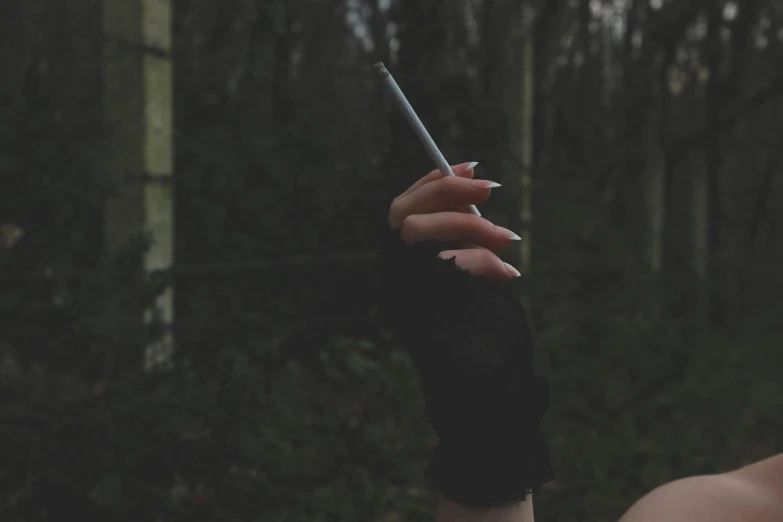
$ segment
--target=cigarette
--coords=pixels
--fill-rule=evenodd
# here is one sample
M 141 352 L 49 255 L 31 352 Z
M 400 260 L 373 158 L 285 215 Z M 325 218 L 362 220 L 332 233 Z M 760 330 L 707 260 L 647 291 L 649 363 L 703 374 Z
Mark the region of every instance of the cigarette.
M 381 61 L 373 65 L 379 77 L 388 87 L 396 103 L 411 126 L 430 157 L 443 176 L 455 176 L 449 164 L 418 117 L 396 82 L 385 66 Z M 477 216 L 482 216 L 475 205 L 469 205 L 469 212 Z

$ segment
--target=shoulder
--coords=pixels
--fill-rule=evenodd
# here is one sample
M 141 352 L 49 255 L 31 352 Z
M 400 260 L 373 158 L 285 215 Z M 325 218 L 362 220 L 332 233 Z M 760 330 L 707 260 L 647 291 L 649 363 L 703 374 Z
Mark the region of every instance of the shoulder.
M 649 493 L 633 505 L 620 520 L 620 522 L 656 522 L 660 521 L 673 522 L 717 522 L 743 520 L 753 520 L 759 522 L 780 521 L 783 516 L 783 510 L 766 489 L 760 488 L 758 484 L 732 472 L 718 475 L 707 475 L 684 478 L 662 485 Z

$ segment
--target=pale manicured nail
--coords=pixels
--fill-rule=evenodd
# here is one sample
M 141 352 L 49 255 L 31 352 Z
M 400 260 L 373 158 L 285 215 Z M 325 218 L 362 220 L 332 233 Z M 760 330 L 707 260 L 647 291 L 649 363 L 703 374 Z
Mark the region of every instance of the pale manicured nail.
M 508 263 L 504 263 L 506 270 L 515 277 L 521 277 L 521 273 Z
M 521 240 L 521 237 L 509 230 L 502 227 L 496 226 L 495 227 L 502 237 L 516 241 Z
M 475 179 L 470 181 L 470 185 L 477 188 L 486 189 L 501 187 L 501 184 L 488 180 Z
M 478 162 L 468 162 L 470 163 L 465 163 L 458 165 L 452 167 L 452 170 L 455 170 L 459 172 L 465 172 L 474 168 L 478 165 Z

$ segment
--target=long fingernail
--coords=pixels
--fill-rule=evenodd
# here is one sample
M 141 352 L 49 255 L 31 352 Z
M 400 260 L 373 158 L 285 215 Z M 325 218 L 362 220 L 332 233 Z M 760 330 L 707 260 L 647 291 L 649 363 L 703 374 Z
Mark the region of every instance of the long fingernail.
M 504 263 L 506 270 L 515 277 L 521 277 L 521 273 L 508 263 Z
M 510 239 L 516 241 L 521 240 L 521 237 L 519 236 L 515 233 L 509 230 L 502 227 L 496 226 L 495 227 L 500 234 L 502 236 L 507 239 Z
M 489 189 L 503 186 L 501 184 L 488 180 L 475 179 L 470 181 L 470 185 L 477 188 L 484 189 Z
M 478 162 L 467 162 L 469 163 L 465 163 L 457 165 L 452 167 L 452 170 L 455 170 L 459 172 L 465 172 L 470 170 L 474 168 L 478 165 Z

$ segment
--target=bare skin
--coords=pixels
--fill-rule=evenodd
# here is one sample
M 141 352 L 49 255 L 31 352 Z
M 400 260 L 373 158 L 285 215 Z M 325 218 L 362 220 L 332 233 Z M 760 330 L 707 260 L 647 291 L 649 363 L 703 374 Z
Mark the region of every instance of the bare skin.
M 445 498 L 441 497 L 436 516 L 436 522 L 532 522 L 534 518 L 532 498 L 529 497 L 526 501 L 507 507 L 488 509 L 470 509 L 455 503 Z
M 517 238 L 512 232 L 496 226 L 484 218 L 465 213 L 467 204 L 481 204 L 491 195 L 490 181 L 473 179 L 474 171 L 469 163 L 452 167 L 456 176 L 445 178 L 437 171 L 430 172 L 392 202 L 389 213 L 389 224 L 394 229 L 400 229 L 402 239 L 409 243 L 424 241 L 458 243 L 461 249 L 442 251 L 439 256 L 445 258 L 456 257 L 456 264 L 469 272 L 501 282 L 518 277 L 518 272 L 499 258 L 494 252 L 506 247 Z M 635 503 L 618 522 L 783 522 L 783 453 L 727 473 L 683 478 L 660 486 Z M 487 509 L 468 509 L 443 497 L 440 501 L 435 522 L 530 522 L 534 521 L 532 496 L 526 501 L 510 507 Z
M 389 214 L 389 222 L 392 229 L 400 229 L 403 240 L 409 243 L 424 241 L 433 241 L 457 243 L 464 247 L 458 250 L 445 250 L 438 255 L 443 258 L 456 257 L 456 264 L 475 275 L 480 275 L 496 281 L 507 281 L 518 276 L 518 272 L 512 267 L 503 262 L 493 251 L 504 248 L 515 240 L 513 232 L 496 226 L 486 219 L 463 212 L 467 204 L 480 204 L 487 200 L 491 191 L 486 180 L 473 180 L 474 170 L 467 163 L 452 167 L 456 177 L 443 177 L 439 171 L 430 172 L 392 202 Z M 534 521 L 532 499 L 530 495 L 526 501 L 513 506 L 490 509 L 469 509 L 441 496 L 436 517 L 436 522 L 530 522 Z
M 783 522 L 783 453 L 724 474 L 690 477 L 673 481 L 657 488 L 635 503 L 619 522 L 655 522 L 659 521 L 684 522 Z
M 474 171 L 467 163 L 452 167 L 455 177 L 444 177 L 436 170 L 423 177 L 392 202 L 389 213 L 389 222 L 392 229 L 400 229 L 403 240 L 409 243 L 428 241 L 459 243 L 465 248 L 454 250 L 440 252 L 439 257 L 447 258 L 455 256 L 457 265 L 475 275 L 480 275 L 498 281 L 507 281 L 517 276 L 516 270 L 505 263 L 493 252 L 506 247 L 517 237 L 514 233 L 491 223 L 487 219 L 462 212 L 468 204 L 481 204 L 488 198 L 491 192 L 486 180 L 473 180 Z

